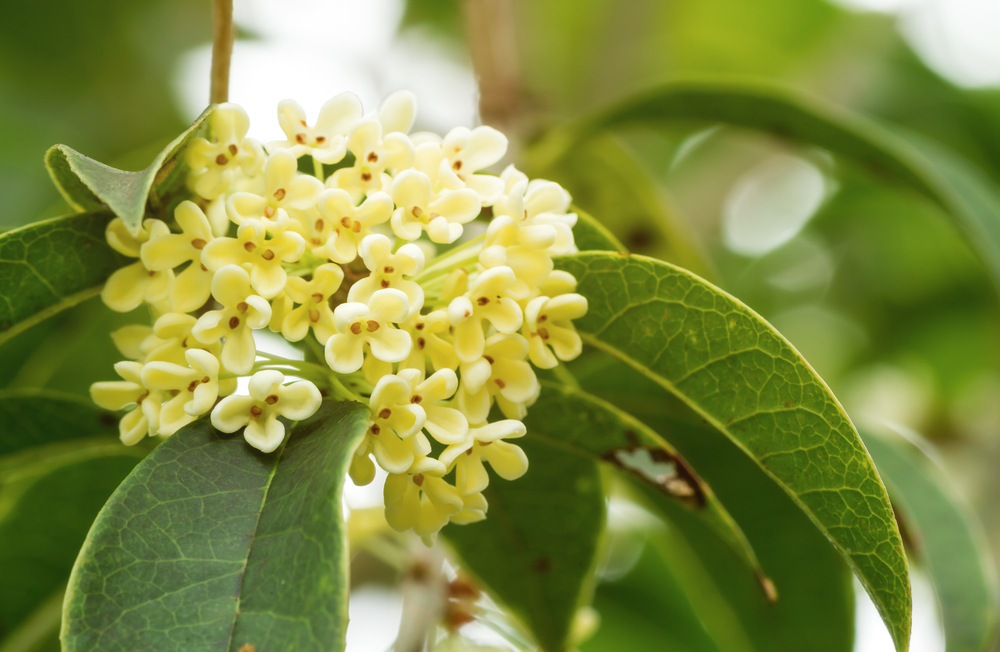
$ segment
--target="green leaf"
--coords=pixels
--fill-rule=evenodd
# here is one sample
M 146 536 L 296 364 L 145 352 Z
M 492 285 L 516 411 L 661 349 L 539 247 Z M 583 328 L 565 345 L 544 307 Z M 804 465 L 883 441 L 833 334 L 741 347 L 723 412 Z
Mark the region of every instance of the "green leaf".
M 0 344 L 34 324 L 99 293 L 104 281 L 117 269 L 125 264 L 126 259 L 108 246 L 104 235 L 105 227 L 112 217 L 108 212 L 94 212 L 61 217 L 32 224 L 0 235 Z
M 201 114 L 190 127 L 165 147 L 144 170 L 133 172 L 118 170 L 83 155 L 64 145 L 55 145 L 46 152 L 46 164 L 56 185 L 68 203 L 79 211 L 94 210 L 105 205 L 116 215 L 122 219 L 127 229 L 134 234 L 138 233 L 149 202 L 156 206 L 171 191 L 176 190 L 184 167 L 183 148 L 191 138 L 200 133 L 206 120 L 217 106 L 213 104 Z
M 968 506 L 955 492 L 949 481 L 928 452 L 930 444 L 913 435 L 906 437 L 887 432 L 884 437 L 865 432 L 864 440 L 900 512 L 918 558 L 925 563 L 936 591 L 941 611 L 948 652 L 982 652 L 992 649 L 997 633 L 1000 598 L 997 594 L 998 579 L 984 534 Z
M 940 145 L 928 146 L 913 139 L 903 138 L 873 122 L 781 85 L 759 81 L 682 80 L 668 83 L 576 122 L 553 130 L 528 154 L 534 168 L 543 171 L 553 166 L 576 146 L 606 129 L 632 124 L 654 124 L 666 121 L 694 120 L 726 123 L 771 133 L 779 137 L 817 146 L 857 164 L 879 178 L 913 190 L 939 206 L 952 217 L 985 262 L 996 283 L 1000 283 L 1000 196 L 994 183 L 980 174 L 967 174 L 970 166 Z
M 101 436 L 118 437 L 117 418 L 114 414 L 99 408 L 90 401 L 75 396 L 41 390 L 28 389 L 0 391 L 0 457 L 26 449 L 51 443 Z
M 225 649 L 234 652 L 247 643 L 259 649 L 330 650 L 343 648 L 347 621 L 347 566 L 346 529 L 341 512 L 342 487 L 351 456 L 364 433 L 368 416 L 365 405 L 347 402 L 325 402 L 315 416 L 294 426 L 282 449 L 265 456 L 247 445 L 240 434 L 222 436 L 204 419 L 171 436 L 141 463 L 112 496 L 96 520 L 79 555 L 68 585 L 62 634 L 64 651 Z
M 528 472 L 517 481 L 507 482 L 494 476 L 484 494 L 489 504 L 488 518 L 475 524 L 446 526 L 444 534 L 462 559 L 468 571 L 479 578 L 532 632 L 544 651 L 561 652 L 567 649 L 571 625 L 592 571 L 599 538 L 604 524 L 604 492 L 596 463 L 582 456 L 572 454 L 530 435 L 519 443 L 531 461 Z
M 577 291 L 589 299 L 589 313 L 575 323 L 585 341 L 624 361 L 662 385 L 746 452 L 800 507 L 827 536 L 855 572 L 885 620 L 899 650 L 906 650 L 910 631 L 911 609 L 908 572 L 902 544 L 884 487 L 852 423 L 825 384 L 785 339 L 760 317 L 737 300 L 684 270 L 650 258 L 608 253 L 582 253 L 557 259 L 557 267 L 573 274 L 579 280 Z
M 576 246 L 581 251 L 593 250 L 626 252 L 625 247 L 612 235 L 608 229 L 589 214 L 574 206 L 570 210 L 578 215 L 578 222 L 573 228 L 573 233 Z
M 29 461 L 25 455 L 0 457 L 0 578 L 0 639 L 4 639 L 21 624 L 55 591 L 65 584 L 79 550 L 95 517 L 109 496 L 145 454 L 146 448 L 126 448 L 115 438 L 90 439 L 46 446 L 32 450 L 34 461 Z

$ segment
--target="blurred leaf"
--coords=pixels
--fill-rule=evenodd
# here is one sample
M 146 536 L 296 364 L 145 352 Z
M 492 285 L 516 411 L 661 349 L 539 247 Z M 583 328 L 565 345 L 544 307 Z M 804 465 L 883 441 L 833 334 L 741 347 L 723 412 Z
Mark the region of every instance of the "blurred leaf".
M 626 252 L 623 245 L 610 233 L 606 227 L 596 220 L 589 214 L 573 206 L 570 210 L 578 215 L 578 222 L 573 228 L 573 233 L 576 246 L 581 251 L 593 250 Z
M 61 619 L 64 594 L 63 588 L 59 588 L 46 599 L 13 631 L 7 637 L 0 640 L 0 652 L 60 652 L 59 630 Z
M 364 405 L 345 402 L 325 402 L 316 415 L 296 425 L 280 451 L 265 456 L 248 446 L 240 434 L 223 436 L 204 419 L 174 434 L 139 465 L 112 496 L 92 527 L 69 580 L 63 626 L 64 649 L 85 651 L 131 649 L 186 650 L 223 645 L 232 652 L 249 643 L 259 649 L 331 650 L 343 648 L 347 621 L 347 568 L 346 529 L 341 515 L 342 486 L 352 454 L 365 431 L 369 411 Z
M 807 650 L 818 652 L 849 652 L 853 649 L 854 595 L 850 574 L 840 555 L 795 502 L 746 453 L 655 382 L 602 352 L 592 351 L 569 366 L 580 385 L 638 416 L 667 436 L 704 477 L 742 528 L 776 589 L 778 600 L 769 602 L 756 580 L 745 572 L 745 561 L 693 512 L 676 510 L 664 531 L 649 540 L 662 556 L 693 607 L 721 651 L 730 652 L 745 650 L 776 652 Z
M 103 204 L 122 219 L 127 229 L 134 235 L 138 233 L 149 202 L 156 206 L 167 201 L 170 194 L 178 190 L 183 180 L 182 172 L 186 165 L 183 159 L 183 149 L 190 139 L 201 132 L 206 119 L 216 109 L 213 104 L 201 114 L 190 127 L 165 147 L 145 170 L 134 172 L 118 170 L 87 157 L 64 145 L 55 145 L 46 154 L 46 164 L 54 181 L 66 200 L 77 210 L 93 210 Z
M 107 498 L 145 454 L 148 448 L 126 448 L 116 439 L 100 437 L 39 447 L 15 456 L 0 457 L 0 578 L 0 639 L 4 638 L 29 617 L 36 608 L 65 583 L 88 530 Z
M 109 247 L 105 241 L 104 230 L 112 216 L 104 211 L 61 217 L 32 224 L 0 235 L 0 260 L 4 261 L 0 277 L 0 343 L 38 322 L 97 294 L 106 278 L 124 264 L 125 258 Z
M 448 525 L 443 532 L 470 572 L 476 576 L 527 626 L 543 649 L 549 652 L 562 652 L 568 649 L 570 629 L 586 583 L 590 578 L 604 521 L 605 505 L 604 493 L 597 464 L 583 456 L 573 454 L 533 434 L 520 443 L 531 462 L 528 472 L 514 483 L 493 477 L 484 494 L 489 504 L 487 519 L 468 525 Z
M 1000 199 L 996 188 L 983 176 L 969 173 L 955 155 L 944 157 L 944 147 L 935 147 L 934 158 L 929 158 L 904 139 L 870 121 L 838 109 L 786 87 L 766 82 L 689 80 L 673 82 L 568 125 L 554 129 L 530 153 L 535 167 L 546 169 L 556 164 L 571 148 L 609 128 L 631 124 L 683 120 L 718 121 L 769 132 L 780 137 L 818 146 L 856 163 L 881 179 L 912 189 L 938 205 L 953 218 L 987 265 L 996 283 L 1000 286 Z
M 1000 599 L 997 594 L 998 579 L 980 526 L 962 499 L 958 497 L 944 473 L 921 448 L 906 441 L 904 437 L 886 432 L 884 436 L 866 433 L 864 440 L 901 513 L 908 532 L 912 537 L 917 556 L 925 562 L 936 591 L 943 621 L 947 652 L 985 652 L 996 642 Z
M 91 402 L 74 396 L 41 390 L 27 389 L 0 391 L 0 457 L 16 453 L 29 448 L 57 442 L 100 436 L 118 437 L 117 418 L 114 414 L 99 408 Z
M 575 323 L 585 340 L 626 362 L 673 393 L 750 455 L 799 505 L 847 560 L 884 618 L 899 649 L 905 651 L 909 637 L 911 608 L 908 573 L 902 545 L 885 490 L 850 420 L 828 388 L 802 358 L 769 324 L 735 299 L 684 270 L 648 258 L 608 253 L 585 253 L 557 258 L 557 266 L 578 278 L 577 291 L 589 299 L 589 313 Z

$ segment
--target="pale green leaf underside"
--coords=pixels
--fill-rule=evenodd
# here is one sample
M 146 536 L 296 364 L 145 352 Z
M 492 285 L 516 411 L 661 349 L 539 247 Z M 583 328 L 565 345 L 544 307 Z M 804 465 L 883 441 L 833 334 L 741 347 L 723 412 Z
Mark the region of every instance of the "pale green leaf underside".
M 138 233 L 154 183 L 159 185 L 177 169 L 182 168 L 183 145 L 200 131 L 206 119 L 216 109 L 213 104 L 197 118 L 192 125 L 163 149 L 146 169 L 135 172 L 118 170 L 88 157 L 64 145 L 54 145 L 46 154 L 46 164 L 55 183 L 66 200 L 77 210 L 94 210 L 105 204 L 115 215 L 122 219 L 126 226 L 133 234 Z
M 1000 286 L 1000 192 L 991 181 L 944 147 L 899 135 L 873 122 L 782 85 L 763 81 L 694 79 L 670 82 L 571 124 L 554 129 L 529 152 L 529 159 L 541 170 L 553 165 L 576 145 L 606 129 L 633 124 L 657 124 L 666 121 L 693 120 L 724 123 L 768 132 L 780 137 L 820 147 L 857 164 L 879 178 L 914 190 L 938 205 L 951 216 L 989 268 L 995 282 Z
M 67 590 L 62 637 L 67 652 L 228 650 L 235 652 L 248 643 L 258 650 L 285 649 L 323 651 L 343 649 L 347 620 L 347 564 L 346 529 L 341 512 L 342 487 L 349 462 L 367 424 L 368 408 L 358 403 L 326 402 L 314 416 L 296 426 L 281 450 L 265 456 L 247 445 L 240 434 L 220 435 L 204 419 L 175 434 L 148 456 L 115 492 L 94 523 L 74 567 Z
M 905 651 L 909 636 L 911 603 L 906 560 L 887 494 L 855 429 L 830 390 L 787 341 L 759 316 L 729 295 L 684 270 L 653 259 L 621 254 L 587 252 L 558 258 L 556 267 L 573 273 L 579 281 L 577 291 L 589 299 L 589 313 L 575 323 L 586 341 L 624 360 L 674 393 L 750 455 L 804 510 L 850 564 L 883 616 L 899 649 Z
M 105 228 L 112 215 L 104 210 L 50 219 L 0 234 L 0 344 L 37 322 L 97 294 L 106 279 L 128 260 L 108 246 L 104 237 Z
M 866 433 L 864 440 L 914 540 L 915 553 L 925 564 L 935 587 L 943 621 L 947 652 L 986 652 L 996 640 L 1000 602 L 997 593 L 997 576 L 984 535 L 968 507 L 956 495 L 941 471 L 917 448 L 898 435 L 882 437 Z
M 521 444 L 530 461 L 528 472 L 516 481 L 509 482 L 492 475 L 489 487 L 483 492 L 489 504 L 487 518 L 472 525 L 448 525 L 443 532 L 463 561 L 463 566 L 482 581 L 523 623 L 546 652 L 562 652 L 566 650 L 573 620 L 592 571 L 604 522 L 605 498 L 597 463 L 583 456 L 570 453 L 530 434 Z

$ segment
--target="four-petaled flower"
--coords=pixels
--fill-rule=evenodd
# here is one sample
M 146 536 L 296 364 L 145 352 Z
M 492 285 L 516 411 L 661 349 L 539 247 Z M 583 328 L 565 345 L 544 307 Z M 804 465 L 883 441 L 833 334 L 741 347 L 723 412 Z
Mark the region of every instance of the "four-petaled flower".
M 424 428 L 434 439 L 443 444 L 454 444 L 463 440 L 468 430 L 468 421 L 461 411 L 437 403 L 452 397 L 458 388 L 458 380 L 455 372 L 450 369 L 441 369 L 425 379 L 423 373 L 415 369 L 403 369 L 396 374 L 408 382 L 412 391 L 408 402 L 422 407 L 426 415 Z
M 201 261 L 202 251 L 214 237 L 208 219 L 200 208 L 191 201 L 184 201 L 175 209 L 174 217 L 182 232 L 178 234 L 171 233 L 165 229 L 156 229 L 156 233 L 151 232 L 150 239 L 141 246 L 140 253 L 142 262 L 146 269 L 153 272 L 164 272 L 173 269 L 186 262 L 191 262 L 172 282 L 169 294 L 171 310 L 183 313 L 194 311 L 204 305 L 209 298 L 212 273 Z
M 462 127 L 455 128 L 446 135 L 443 141 L 444 160 L 440 164 L 439 175 L 442 177 L 453 176 L 466 187 L 475 191 L 484 206 L 492 205 L 504 192 L 504 183 L 500 178 L 490 175 L 476 173 L 500 161 L 506 153 L 508 142 L 506 137 L 500 132 L 488 126 L 481 126 L 472 130 Z M 443 185 L 452 187 L 455 183 L 442 180 Z
M 482 357 L 471 363 L 463 363 L 460 367 L 462 381 L 457 394 L 457 404 L 473 423 L 486 422 L 494 397 L 506 417 L 514 419 L 523 419 L 527 412 L 527 407 L 537 396 L 540 388 L 533 370 L 525 359 L 529 352 L 529 343 L 525 338 L 517 334 L 496 333 L 487 339 Z
M 338 373 L 352 373 L 361 368 L 364 360 L 364 345 L 369 345 L 372 356 L 381 361 L 391 363 L 404 361 L 410 352 L 411 342 L 409 333 L 398 329 L 397 324 L 404 321 L 409 313 L 408 299 L 402 291 L 394 289 L 377 290 L 367 303 L 342 303 L 333 311 L 337 333 L 327 340 L 325 358 L 330 367 Z
M 436 198 L 432 193 L 431 182 L 427 175 L 416 170 L 405 170 L 397 175 L 390 188 L 390 193 L 397 208 L 392 214 L 391 225 L 396 236 L 406 240 L 416 240 L 425 229 L 431 241 L 438 243 L 452 243 L 463 234 L 463 224 L 475 219 L 481 208 L 479 197 L 473 189 L 465 188 L 441 192 Z
M 199 349 L 187 350 L 186 357 L 187 366 L 166 362 L 150 362 L 143 367 L 141 377 L 144 386 L 150 389 L 173 393 L 172 397 L 163 404 L 159 416 L 159 435 L 170 435 L 212 409 L 218 397 L 234 392 L 237 384 L 235 378 L 219 381 L 220 365 L 218 358 L 210 352 Z
M 470 428 L 463 442 L 449 446 L 441 455 L 439 459 L 449 470 L 454 467 L 456 474 L 456 489 L 463 494 L 472 494 L 482 491 L 488 484 L 489 479 L 482 462 L 488 462 L 496 473 L 505 480 L 514 480 L 520 477 L 528 470 L 528 460 L 522 449 L 502 440 L 521 437 L 527 433 L 525 427 L 520 421 L 510 419 L 487 424 L 477 428 Z
M 222 363 L 230 371 L 237 374 L 246 374 L 251 371 L 256 355 L 256 347 L 251 330 L 265 327 L 271 318 L 271 308 L 267 300 L 260 296 L 252 294 L 249 277 L 244 269 L 235 265 L 228 265 L 221 268 L 212 279 L 212 294 L 224 308 L 207 312 L 198 319 L 191 332 L 197 340 L 205 344 L 213 344 L 225 337 L 221 355 Z
M 120 312 L 130 312 L 144 302 L 156 305 L 167 301 L 174 281 L 174 274 L 172 270 L 154 271 L 147 268 L 142 261 L 138 260 L 134 263 L 116 270 L 108 279 L 101 293 L 102 301 L 113 310 Z M 121 254 L 135 258 L 140 258 L 142 245 L 152 239 L 163 237 L 170 233 L 166 224 L 159 220 L 147 219 L 137 237 L 132 237 L 126 230 L 124 224 L 118 217 L 108 224 L 106 235 L 109 244 Z
M 401 132 L 384 133 L 383 124 L 376 118 L 364 118 L 354 123 L 347 135 L 347 147 L 356 158 L 353 166 L 337 170 L 326 183 L 329 188 L 341 188 L 347 191 L 356 199 L 371 193 L 384 190 L 391 184 L 391 179 L 385 170 L 397 170 L 411 167 L 414 156 L 414 146 L 408 137 Z
M 141 363 L 133 361 L 122 361 L 113 366 L 123 381 L 103 381 L 92 384 L 90 390 L 91 398 L 98 406 L 110 410 L 120 410 L 131 404 L 136 406 L 123 416 L 119 424 L 120 439 L 126 445 L 135 445 L 145 436 L 155 436 L 159 430 L 159 420 L 163 399 L 162 392 L 145 387 L 141 376 L 143 367 Z
M 518 330 L 522 326 L 523 315 L 520 307 L 508 293 L 517 280 L 510 267 L 500 266 L 482 272 L 471 284 L 466 294 L 452 300 L 447 309 L 450 323 L 455 327 L 455 348 L 457 356 L 461 362 L 472 362 L 482 357 L 485 344 L 485 338 L 482 322 L 487 320 L 498 332 L 509 334 Z
M 280 263 L 297 261 L 303 254 L 305 245 L 302 237 L 297 233 L 290 231 L 279 233 L 272 238 L 266 240 L 266 230 L 263 223 L 255 219 L 247 219 L 239 227 L 236 238 L 222 237 L 215 239 L 206 246 L 202 253 L 202 261 L 209 270 L 216 271 L 227 265 L 248 265 L 250 269 L 249 277 L 250 282 L 256 292 L 266 298 L 272 298 L 284 289 L 287 278 L 287 273 Z
M 390 288 L 402 291 L 407 297 L 411 315 L 418 313 L 423 305 L 423 291 L 416 282 L 401 278 L 405 275 L 412 277 L 420 274 L 424 266 L 424 255 L 419 246 L 412 244 L 405 244 L 393 253 L 392 244 L 386 236 L 379 234 L 372 234 L 363 239 L 359 252 L 365 265 L 371 271 L 370 275 L 357 281 L 351 288 L 348 294 L 348 301 L 366 303 L 377 290 Z
M 186 160 L 190 168 L 189 184 L 196 193 L 208 199 L 214 199 L 227 190 L 232 182 L 236 171 L 240 170 L 247 176 L 256 175 L 264 161 L 263 149 L 256 140 L 246 137 L 250 123 L 248 114 L 238 105 L 231 103 L 223 103 L 209 116 L 208 121 L 213 140 L 197 137 L 189 142 L 186 152 Z
M 256 373 L 251 377 L 248 388 L 249 395 L 232 395 L 222 399 L 212 412 L 211 417 L 212 425 L 221 432 L 231 433 L 245 427 L 244 437 L 250 445 L 266 453 L 276 450 L 285 438 L 285 426 L 278 420 L 279 416 L 295 421 L 306 419 L 317 411 L 322 401 L 322 396 L 314 384 L 304 379 L 284 385 L 284 374 L 274 370 L 264 370 Z
M 390 220 L 393 205 L 391 197 L 387 193 L 377 192 L 369 195 L 361 205 L 356 206 L 350 195 L 342 189 L 329 189 L 320 194 L 317 205 L 320 217 L 312 225 L 314 236 L 311 251 L 314 255 L 327 258 L 341 264 L 350 263 L 356 258 L 360 244 L 371 232 L 371 227 Z
M 453 370 L 458 367 L 459 361 L 455 353 L 454 346 L 451 342 L 442 339 L 441 335 L 447 334 L 450 328 L 446 310 L 437 310 L 424 315 L 418 314 L 411 316 L 404 326 L 407 331 L 411 334 L 412 344 L 410 355 L 399 366 L 404 369 L 411 368 L 426 373 L 428 359 L 433 370 L 448 368 Z
M 382 377 L 373 389 L 369 403 L 371 415 L 366 433 L 356 452 L 357 457 L 364 458 L 369 452 L 373 453 L 380 466 L 391 473 L 402 473 L 408 470 L 418 456 L 426 456 L 431 450 L 430 444 L 420 431 L 425 424 L 426 416 L 423 406 L 411 402 L 411 385 L 405 378 L 389 374 Z
M 334 314 L 330 306 L 330 299 L 339 289 L 344 277 L 343 271 L 338 265 L 327 263 L 317 267 L 310 281 L 297 277 L 289 278 L 285 289 L 286 294 L 291 300 L 301 305 L 285 314 L 280 331 L 290 341 L 300 341 L 305 337 L 311 326 L 318 341 L 325 345 L 329 338 L 336 333 Z
M 318 196 L 323 190 L 323 184 L 315 177 L 297 173 L 297 159 L 287 150 L 279 150 L 270 156 L 264 166 L 262 174 L 264 182 L 263 192 L 259 194 L 252 192 L 235 192 L 229 196 L 225 206 L 229 218 L 239 226 L 247 219 L 258 219 L 270 233 L 280 233 L 289 227 L 289 211 L 305 211 L 315 206 Z
M 548 369 L 557 366 L 559 360 L 569 361 L 579 356 L 582 350 L 582 342 L 571 321 L 585 315 L 588 308 L 587 298 L 573 292 L 554 297 L 540 296 L 530 301 L 525 308 L 525 330 L 528 335 L 530 344 L 529 355 L 532 363 L 538 367 Z
M 363 116 L 361 101 L 353 93 L 345 92 L 331 98 L 322 106 L 314 126 L 310 127 L 307 121 L 305 111 L 296 101 L 289 99 L 282 100 L 278 106 L 278 122 L 288 140 L 268 143 L 268 150 L 272 151 L 278 148 L 286 148 L 297 158 L 307 155 L 324 164 L 334 164 L 342 160 L 346 152 L 346 141 L 345 136 L 350 125 Z

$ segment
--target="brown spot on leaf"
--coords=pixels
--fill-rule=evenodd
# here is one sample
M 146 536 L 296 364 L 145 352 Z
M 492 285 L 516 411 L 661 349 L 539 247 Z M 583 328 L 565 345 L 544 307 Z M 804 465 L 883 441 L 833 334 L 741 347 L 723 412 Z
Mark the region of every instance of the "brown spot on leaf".
M 551 569 L 551 558 L 544 556 L 537 559 L 534 564 L 534 570 L 539 573 L 543 574 L 547 574 Z

